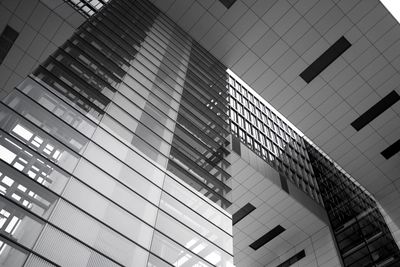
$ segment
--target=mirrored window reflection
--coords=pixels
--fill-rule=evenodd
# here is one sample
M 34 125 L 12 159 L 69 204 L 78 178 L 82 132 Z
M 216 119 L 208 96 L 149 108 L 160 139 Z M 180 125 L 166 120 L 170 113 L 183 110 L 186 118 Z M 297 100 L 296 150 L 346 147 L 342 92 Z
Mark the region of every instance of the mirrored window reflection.
M 63 194 L 63 195 L 74 204 L 107 225 L 124 235 L 128 238 L 138 243 L 149 250 L 153 229 L 143 222 L 125 211 L 96 192 L 74 179 L 71 180 Z M 90 202 L 86 201 L 90 198 Z
M 136 136 L 147 143 L 151 147 L 157 151 L 159 151 L 164 154 L 167 154 L 169 148 L 169 144 L 159 136 L 161 135 L 164 136 L 170 141 L 172 137 L 172 132 L 167 130 L 153 119 L 146 114 L 141 110 L 137 109 L 138 113 L 136 116 L 140 119 L 138 120 L 131 116 L 118 106 L 111 104 L 108 109 L 106 113 L 110 115 L 117 121 Z M 107 122 L 107 118 L 103 118 L 102 123 Z
M 188 228 L 162 211 L 159 211 L 157 218 L 156 228 L 162 232 L 167 233 L 170 238 L 181 244 L 185 244 L 186 248 L 209 262 L 214 265 L 223 267 L 228 266 L 233 266 L 233 259 L 231 255 L 214 245 L 198 235 L 193 231 Z
M 122 142 L 130 147 L 135 147 L 133 148 L 138 149 L 142 152 L 147 156 L 161 165 L 164 166 L 166 165 L 167 159 L 164 155 L 160 153 L 160 151 L 155 148 L 132 132 L 132 131 L 125 127 L 112 117 L 105 115 L 100 124 L 101 126 L 109 132 L 116 138 Z M 162 144 L 159 149 L 166 150 L 169 145 L 165 142 L 159 143 L 160 146 Z M 131 120 L 130 127 L 135 127 Z M 158 138 L 152 133 L 153 137 Z M 149 135 L 148 138 L 153 139 Z
M 87 137 L 90 138 L 94 131 L 96 127 L 95 123 L 92 122 L 87 118 L 60 99 L 31 78 L 27 78 L 23 83 L 18 86 L 19 91 L 20 90 L 32 99 L 45 108 L 50 112 L 64 121 Z
M 94 250 L 66 234 L 47 224 L 34 248 L 34 251 L 61 266 L 95 266 L 120 267 L 120 265 Z M 95 229 L 90 229 L 89 233 Z
M 117 140 L 107 132 L 99 128 L 95 132 L 93 139 L 95 141 L 102 147 L 120 160 L 131 167 L 136 171 L 140 173 L 145 177 L 150 180 L 157 185 L 161 187 L 164 179 L 164 173 L 158 168 L 133 149 L 125 145 Z
M 7 105 L 31 122 L 45 131 L 55 137 L 69 147 L 79 153 L 83 151 L 88 141 L 88 139 L 79 133 L 44 109 L 39 106 L 34 102 L 30 99 L 18 91 L 14 90 L 2 101 L 7 104 Z
M 74 173 L 78 178 L 92 187 L 96 190 L 108 197 L 126 209 L 152 225 L 154 224 L 157 211 L 156 206 L 149 203 L 158 204 L 161 192 L 160 189 L 144 179 L 142 180 L 131 179 L 131 183 L 125 184 L 121 181 L 110 176 L 86 160 L 82 159 L 79 163 Z M 92 177 L 96 177 L 96 179 L 92 179 Z
M 211 267 L 212 265 L 202 260 L 198 257 L 182 247 L 172 240 L 168 238 L 159 232 L 155 231 L 153 237 L 151 251 L 161 258 L 168 262 L 174 266 L 181 267 L 189 267 L 193 266 L 204 267 Z M 160 265 L 160 261 L 157 261 L 157 257 L 149 261 L 151 265 L 147 266 L 163 266 L 165 265 Z
M 124 266 L 130 266 L 134 267 L 139 266 L 145 266 L 148 256 L 148 252 L 123 236 L 105 225 L 99 221 L 95 219 L 63 200 L 60 200 L 51 216 L 50 221 L 59 227 L 87 245 L 96 249 Z M 73 265 L 76 266 L 83 266 L 81 265 Z
M 16 114 L 11 110 L 1 104 L 0 105 L 0 126 L 3 131 L 8 133 L 14 137 L 19 141 L 48 159 L 66 170 L 71 172 L 78 162 L 79 156 L 39 129 Z M 4 157 L 7 164 L 15 159 L 16 155 L 8 153 Z
M 23 176 L 22 173 L 33 180 L 57 193 L 61 192 L 68 180 L 70 176 L 51 162 L 40 156 L 17 140 L 7 134 L 0 131 L 0 159 L 4 160 L 0 162 L 2 167 L 0 169 L 13 168 L 19 171 L 15 175 Z M 0 191 L 6 191 L 0 187 Z
M 0 266 L 9 266 L 18 267 L 23 266 L 25 261 L 28 254 L 29 253 L 17 245 L 11 242 L 0 235 Z
M 52 209 L 57 198 L 55 195 L 24 175 L 2 161 L 0 161 L 0 194 L 10 199 L 29 210 L 38 215 L 44 217 L 48 217 Z
M 167 194 L 163 193 L 160 203 L 160 208 L 161 208 L 176 219 L 207 239 L 213 242 L 233 255 L 233 243 L 232 237 L 215 226 L 185 206 L 174 198 Z
M 44 222 L 35 216 L 31 214 L 18 205 L 7 199 L 3 196 L 0 196 L 0 234 L 7 237 L 12 240 L 26 247 L 31 248 L 35 243 L 44 225 Z
M 207 202 L 179 183 L 172 178 L 166 175 L 166 178 L 163 189 L 178 199 L 185 199 L 184 204 L 188 206 L 207 219 L 224 230 L 224 231 L 232 235 L 232 223 L 230 218 L 217 209 L 213 207 Z
M 97 122 L 101 119 L 102 115 L 104 112 L 103 110 L 109 102 L 106 98 L 99 94 L 97 97 L 90 91 L 84 91 L 85 87 L 78 81 L 68 76 L 67 72 L 63 73 L 60 68 L 59 78 L 52 74 L 57 68 L 57 66 L 49 64 L 49 67 L 51 67 L 55 70 L 53 72 L 52 69 L 48 70 L 40 66 L 34 73 L 35 79 L 46 85 L 49 90 L 68 103 L 81 111 L 83 114 Z
M 24 266 L 29 267 L 56 267 L 56 265 L 54 265 L 42 258 L 32 253 L 31 253 L 25 263 Z
M 147 265 L 147 267 L 170 267 L 171 265 L 164 261 L 152 254 L 150 254 L 149 257 Z
M 152 188 L 152 187 L 160 189 L 153 184 L 148 180 L 138 173 L 121 162 L 110 154 L 94 144 L 90 143 L 85 153 L 88 159 L 90 160 L 100 168 L 135 191 L 139 189 L 142 185 L 145 188 Z M 154 167 L 147 170 L 148 176 L 153 175 Z M 137 168 L 142 163 L 137 162 Z M 147 175 L 144 176 L 147 177 Z

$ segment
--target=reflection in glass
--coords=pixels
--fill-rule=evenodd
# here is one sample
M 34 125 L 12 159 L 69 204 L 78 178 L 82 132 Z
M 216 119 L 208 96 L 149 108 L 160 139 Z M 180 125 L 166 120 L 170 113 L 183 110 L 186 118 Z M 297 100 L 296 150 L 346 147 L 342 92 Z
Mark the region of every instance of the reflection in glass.
M 68 171 L 72 171 L 77 162 L 79 157 L 73 152 L 57 141 L 46 133 L 43 132 L 35 126 L 25 120 L 6 107 L 0 104 L 0 128 L 17 139 L 21 142 L 51 161 L 56 163 Z
M 179 267 L 190 267 L 194 266 L 201 267 L 208 267 L 213 266 L 201 260 L 200 258 L 186 250 L 182 247 L 170 239 L 155 230 L 152 243 L 151 251 L 160 257 L 174 266 Z M 158 264 L 154 266 L 159 266 Z
M 39 235 L 44 225 L 44 222 L 35 216 L 32 215 L 22 208 L 18 206 L 12 202 L 1 195 L 0 198 L 0 234 L 7 237 L 12 240 L 16 242 L 29 248 L 33 246 Z
M 9 266 L 18 267 L 23 266 L 24 263 L 27 256 L 28 252 L 23 249 L 17 245 L 12 243 L 0 235 L 0 265 L 1 267 L 5 267 Z

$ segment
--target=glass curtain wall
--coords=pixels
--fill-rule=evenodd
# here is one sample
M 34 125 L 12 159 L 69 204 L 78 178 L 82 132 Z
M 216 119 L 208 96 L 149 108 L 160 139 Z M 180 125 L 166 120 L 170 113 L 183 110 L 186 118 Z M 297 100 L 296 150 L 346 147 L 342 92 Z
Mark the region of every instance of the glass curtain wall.
M 233 266 L 233 254 L 231 216 L 211 200 L 223 206 L 229 177 L 224 171 L 228 164 L 224 159 L 228 125 L 227 114 L 225 76 L 221 76 L 223 67 L 148 1 L 113 0 L 103 7 L 77 30 L 77 32 L 0 103 L 0 265 L 5 266 Z M 205 68 L 211 64 L 218 66 L 219 72 L 207 73 Z M 218 102 L 212 110 L 205 104 L 212 99 Z M 203 183 L 198 183 L 199 177 L 206 177 Z
M 230 125 L 232 134 L 238 138 L 248 147 L 267 163 L 312 198 L 316 202 L 323 205 L 320 191 L 314 175 L 308 155 L 305 148 L 304 140 L 288 125 L 266 105 L 264 105 L 260 98 L 250 92 L 251 91 L 231 76 L 229 77 L 230 103 Z
M 395 242 L 387 225 L 374 200 L 337 168 L 315 148 L 311 145 L 306 143 L 307 148 L 318 183 L 320 187 L 325 207 L 329 217 L 331 225 L 343 262 L 345 266 L 400 266 L 400 251 Z

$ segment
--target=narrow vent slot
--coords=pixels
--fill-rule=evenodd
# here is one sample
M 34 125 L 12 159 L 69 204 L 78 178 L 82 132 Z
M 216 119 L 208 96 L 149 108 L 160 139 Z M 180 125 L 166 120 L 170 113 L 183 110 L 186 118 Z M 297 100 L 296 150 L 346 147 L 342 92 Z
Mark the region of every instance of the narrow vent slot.
M 280 234 L 285 231 L 285 227 L 284 229 L 281 225 L 279 225 L 274 228 L 261 237 L 251 244 L 250 243 L 250 247 L 256 250 L 263 246 L 264 245 L 269 242 Z
M 383 151 L 382 150 L 381 155 L 387 159 L 391 158 L 393 156 L 399 152 L 400 150 L 400 139 L 388 147 Z
M 331 46 L 307 68 L 299 75 L 305 82 L 309 83 L 316 77 L 333 62 L 349 48 L 352 44 L 343 36 Z
M 252 211 L 256 209 L 257 208 L 250 203 L 248 203 L 240 209 L 235 213 L 233 214 L 232 219 L 232 224 L 234 225 L 244 218 L 246 216 L 252 212 Z
M 373 106 L 361 115 L 355 120 L 351 123 L 355 130 L 359 131 L 360 130 L 385 111 L 398 101 L 400 98 L 396 91 L 392 91 Z
M 277 267 L 288 267 L 292 265 L 306 256 L 304 250 L 302 250 L 284 262 L 278 265 Z

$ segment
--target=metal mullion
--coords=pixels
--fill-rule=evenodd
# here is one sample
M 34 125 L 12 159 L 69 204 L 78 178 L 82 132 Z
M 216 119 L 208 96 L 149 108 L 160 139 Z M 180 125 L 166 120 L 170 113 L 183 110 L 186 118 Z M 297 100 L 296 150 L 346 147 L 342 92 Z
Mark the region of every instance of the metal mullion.
M 89 43 L 89 42 L 78 35 L 74 35 L 72 42 L 70 39 L 68 42 L 75 47 L 76 47 L 89 56 L 94 59 L 95 58 L 100 57 L 107 62 L 106 64 L 113 66 L 112 69 L 116 70 L 120 70 L 120 72 L 126 73 L 126 71 L 113 60 Z M 92 52 L 86 52 L 86 50 L 90 50 Z M 118 77 L 116 77 L 120 80 L 122 79 Z M 84 51 L 82 47 L 86 48 L 85 49 Z M 104 67 L 103 63 L 100 64 Z M 77 44 L 74 43 L 76 40 Z M 105 44 L 104 46 L 108 48 Z M 113 75 L 115 76 L 114 72 Z
M 219 111 L 220 115 L 217 115 L 217 112 L 214 112 L 216 117 L 221 117 L 225 124 L 230 124 L 225 122 L 225 120 L 229 119 L 229 116 L 225 113 L 228 112 L 223 110 L 217 105 L 213 104 L 216 102 L 218 102 L 222 105 L 219 106 L 226 106 L 228 105 L 224 105 L 224 102 L 217 101 L 217 98 L 212 104 L 210 98 L 206 97 L 209 96 L 203 92 L 205 91 L 201 89 L 203 88 L 198 88 L 201 90 L 199 90 L 190 83 L 188 83 L 186 89 L 185 87 L 186 92 L 192 96 L 192 98 L 199 99 L 203 99 L 204 102 L 201 103 L 204 105 L 209 104 L 217 111 Z M 190 80 L 190 79 L 191 78 L 187 79 Z
M 192 149 L 192 151 L 207 162 L 208 164 L 209 165 L 210 165 L 207 161 L 208 159 L 202 154 L 198 151 L 192 146 L 184 140 L 177 135 L 173 137 L 179 139 L 179 143 L 180 142 L 184 143 L 184 145 Z M 230 174 L 228 173 L 219 166 L 217 165 L 213 166 L 210 166 L 213 168 L 218 170 L 218 171 L 223 173 L 227 175 L 228 176 L 230 176 Z M 225 158 L 221 158 L 223 159 L 221 160 L 229 164 L 229 163 Z
M 68 40 L 67 43 L 71 45 L 72 50 L 75 49 L 79 51 L 82 54 L 90 58 L 91 62 L 95 62 L 99 68 L 110 76 L 114 77 L 116 82 L 121 82 L 121 79 L 108 70 L 103 64 L 96 59 L 94 58 L 79 47 L 73 44 Z M 76 60 L 88 69 L 92 71 L 92 73 L 96 75 L 97 77 L 101 78 L 104 82 L 108 83 L 110 82 L 105 81 L 101 76 L 96 73 L 90 68 L 78 59 L 76 59 Z M 76 58 L 64 49 L 68 48 L 64 46 L 63 45 L 62 50 L 73 58 L 75 59 Z
M 136 13 L 134 14 L 137 14 L 143 18 L 146 19 L 148 18 L 143 17 L 143 15 L 142 14 L 138 14 L 135 10 L 132 11 Z M 157 30 L 158 32 L 164 36 L 165 35 Z M 186 53 L 189 57 L 190 55 L 185 52 L 185 55 Z M 173 48 L 176 52 L 176 48 L 175 50 L 172 46 L 172 50 Z M 192 45 L 190 44 L 189 44 L 187 45 Z M 130 6 L 129 8 L 131 8 Z M 158 23 L 157 25 L 159 25 Z M 163 23 L 162 25 L 164 25 Z M 162 28 L 161 26 L 160 28 Z M 140 21 L 139 22 L 140 24 Z M 179 52 L 178 53 L 179 55 Z
M 170 47 L 176 52 L 177 52 L 175 48 L 174 47 Z M 118 11 L 116 12 L 121 12 L 117 9 L 118 8 L 112 7 Z M 153 41 L 157 43 L 158 43 L 157 41 L 152 38 Z M 167 52 L 174 57 L 176 59 L 175 56 L 173 56 L 171 53 Z M 124 16 L 124 14 L 120 13 L 121 16 Z M 141 23 L 139 20 L 138 23 Z M 172 61 L 171 62 L 176 66 Z M 188 55 L 189 57 L 192 55 Z M 132 29 L 131 26 L 130 29 Z M 135 32 L 137 32 L 136 29 Z M 128 24 L 127 26 L 129 27 Z M 148 44 L 150 45 L 149 42 Z M 152 45 L 151 46 L 154 48 Z M 186 53 L 185 50 L 184 52 Z M 187 60 L 186 62 L 188 62 Z M 126 23 L 125 24 L 126 26 Z
M 191 95 L 187 97 L 185 97 L 185 102 L 192 105 L 191 107 L 194 111 L 195 110 L 205 118 L 209 120 L 209 122 L 210 122 L 214 123 L 216 127 L 222 130 L 226 133 L 230 132 L 226 130 L 220 124 L 228 126 L 230 125 L 227 123 L 221 118 L 214 113 L 204 105 L 204 107 L 199 106 L 195 103 L 197 102 L 193 102 L 193 97 L 192 99 L 188 98 L 192 96 Z M 201 117 L 197 116 L 195 117 L 199 118 Z M 185 104 L 183 101 L 182 104 Z
M 88 45 L 92 47 L 98 51 L 110 60 L 114 62 L 114 64 L 119 65 L 116 63 L 110 58 L 101 51 L 96 48 L 87 40 L 86 41 L 86 37 L 81 37 L 80 34 L 83 33 L 90 36 L 91 38 L 95 40 L 108 50 L 111 53 L 115 56 L 119 58 L 120 58 L 121 62 L 123 62 L 129 69 L 130 64 L 122 57 L 111 48 L 103 41 L 96 36 L 92 33 L 87 30 L 86 28 L 82 28 L 82 30 L 78 32 L 79 33 L 75 36 L 77 37 Z M 112 39 L 106 38 L 111 42 L 112 42 L 117 46 L 118 46 Z M 129 53 L 125 51 L 127 54 L 128 56 L 129 54 Z M 124 50 L 123 48 L 120 49 Z
M 218 192 L 214 191 L 214 189 L 210 188 L 207 184 L 193 176 L 193 175 L 177 163 L 172 159 L 172 161 L 170 158 L 170 161 L 173 165 L 173 167 L 178 169 L 181 173 L 182 172 L 187 175 L 189 179 L 193 180 L 194 182 L 199 184 L 208 190 L 208 192 L 214 195 L 226 205 L 228 205 L 229 206 L 233 204 L 222 195 Z M 169 171 L 172 173 L 175 173 L 171 171 Z M 208 198 L 206 194 L 205 196 Z
M 104 110 L 103 110 L 99 107 L 93 103 L 85 97 L 79 92 L 73 89 L 67 84 L 61 80 L 55 75 L 51 72 L 41 65 L 39 65 L 39 69 L 41 69 L 41 71 L 45 72 L 45 74 L 50 76 L 59 83 L 62 84 L 63 87 L 68 88 L 75 93 L 80 96 L 79 100 L 80 100 L 89 106 L 97 111 L 101 117 L 104 113 Z M 38 78 L 34 79 L 36 82 L 36 79 L 40 80 L 40 83 L 43 87 L 42 83 L 46 84 L 46 87 L 51 87 L 54 90 L 58 92 L 60 92 L 58 90 L 53 88 L 44 81 L 41 81 L 41 79 L 42 78 Z M 67 95 L 64 95 L 68 100 L 78 105 L 78 104 L 70 99 L 69 99 Z M 50 91 L 48 88 L 46 88 L 46 89 Z
M 225 143 L 228 142 L 227 138 L 225 137 L 219 132 L 210 127 L 209 126 L 208 124 L 201 119 L 200 119 L 188 108 L 184 106 L 180 106 L 180 108 L 182 108 L 184 112 L 193 117 L 197 122 L 198 123 L 203 125 L 205 129 L 209 130 L 213 134 L 211 138 L 213 139 L 218 137 L 219 139 L 224 140 Z M 187 116 L 186 114 L 178 113 L 182 115 L 181 116 L 190 121 L 190 119 L 186 118 Z M 227 136 L 231 133 L 229 132 L 228 132 Z M 216 141 L 214 140 L 214 142 L 218 142 Z M 197 125 L 196 127 L 198 128 Z
M 185 107 L 186 110 L 190 110 L 190 114 L 192 114 L 194 118 L 198 119 L 199 120 L 204 124 L 207 126 L 205 127 L 216 132 L 217 131 L 212 128 L 210 127 L 209 123 L 213 123 L 216 129 L 217 128 L 223 132 L 221 133 L 219 132 L 217 132 L 219 137 L 220 135 L 223 140 L 227 140 L 227 139 L 222 133 L 224 133 L 225 133 L 227 137 L 230 133 L 230 131 L 228 131 L 221 127 L 217 122 L 212 119 L 209 118 L 207 114 L 204 113 L 204 110 L 200 110 L 197 108 L 193 108 L 193 106 L 188 106 L 189 104 L 189 102 L 187 102 L 183 101 L 182 103 L 181 101 L 181 106 Z M 208 120 L 209 121 L 204 121 L 204 119 Z M 226 123 L 224 122 L 223 122 L 224 124 Z
M 75 79 L 79 81 L 83 86 L 86 86 L 86 88 L 89 88 L 89 91 L 92 95 L 91 97 L 94 99 L 100 99 L 104 101 L 102 102 L 106 102 L 108 103 L 103 105 L 106 107 L 107 105 L 111 100 L 97 89 L 90 84 L 81 77 L 74 72 L 73 72 L 66 66 L 57 60 L 51 54 L 50 58 L 52 59 L 51 63 L 52 63 L 63 69 L 63 70 Z M 47 70 L 44 66 L 43 68 Z M 88 91 L 84 91 L 87 92 L 89 92 Z M 101 111 L 104 112 L 104 110 Z M 52 71 L 47 71 L 50 72 Z
M 188 166 L 191 170 L 192 171 L 206 180 L 210 183 L 225 191 L 225 190 L 228 192 L 232 190 L 232 189 L 215 177 L 210 174 L 201 167 L 194 162 L 178 149 L 177 148 L 172 146 L 171 149 L 171 154 L 175 154 L 174 158 L 176 158 L 176 155 L 186 160 L 186 162 L 191 162 L 194 164 L 188 164 Z M 215 188 L 211 190 L 213 190 L 213 192 L 215 192 Z M 198 171 L 193 171 L 196 170 Z
M 97 78 L 100 83 L 104 86 L 108 88 L 114 93 L 118 90 L 112 85 L 108 82 L 106 81 L 96 73 L 85 65 L 73 57 L 63 49 L 60 49 L 56 51 L 60 53 L 63 55 L 71 61 L 77 64 L 85 70 L 92 74 L 93 76 Z M 70 67 L 65 65 L 63 62 L 59 61 L 56 57 L 56 53 L 52 55 L 51 54 L 52 59 L 62 65 L 69 70 L 70 73 L 74 73 L 75 75 L 79 77 L 83 80 L 88 84 L 90 85 L 83 77 L 79 76 L 76 72 L 72 71 Z M 98 89 L 96 88 L 99 93 L 100 92 L 100 88 Z M 91 86 L 95 88 L 93 85 Z

